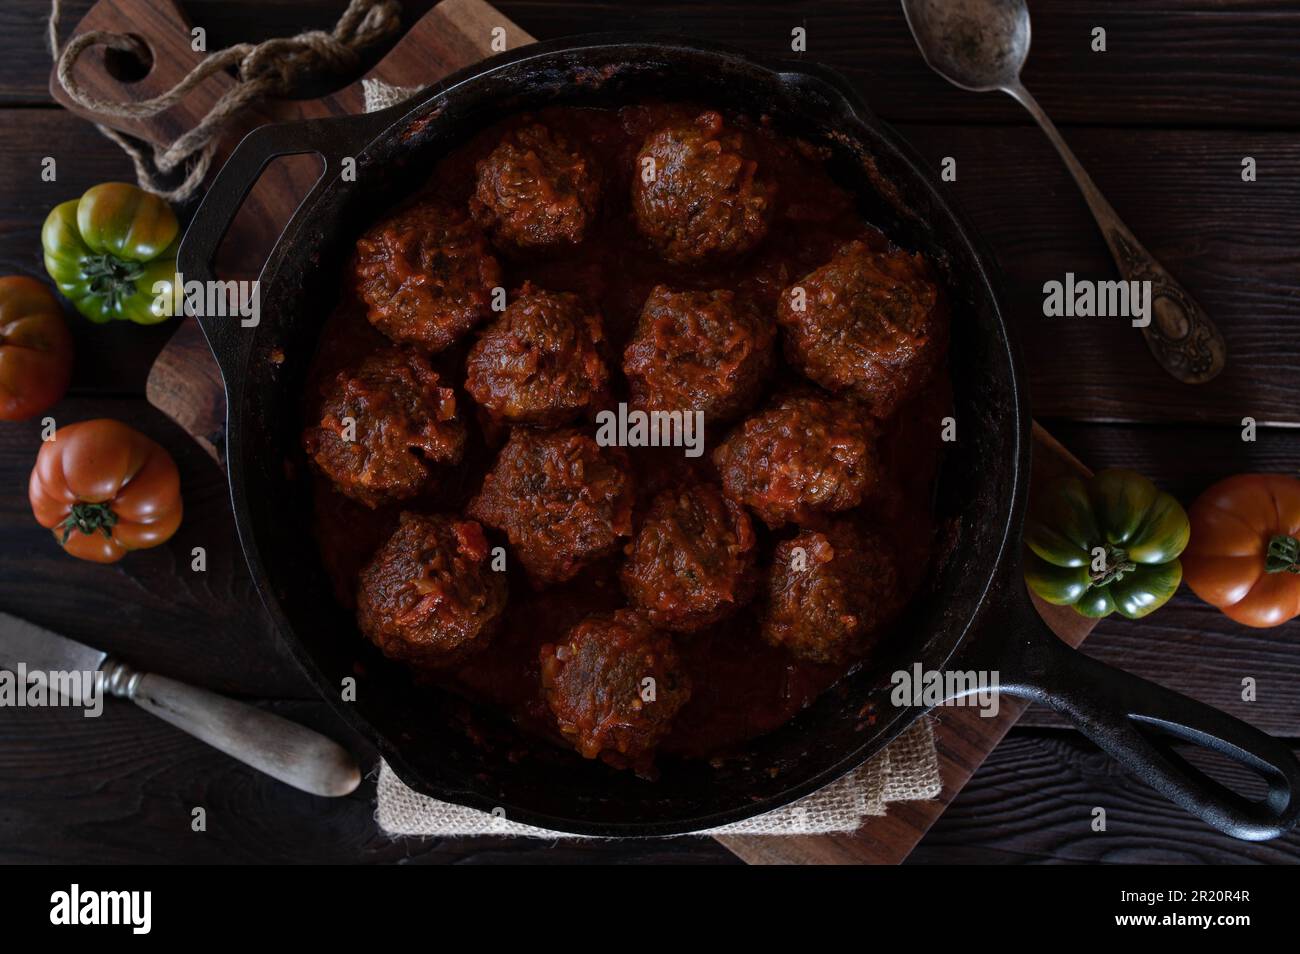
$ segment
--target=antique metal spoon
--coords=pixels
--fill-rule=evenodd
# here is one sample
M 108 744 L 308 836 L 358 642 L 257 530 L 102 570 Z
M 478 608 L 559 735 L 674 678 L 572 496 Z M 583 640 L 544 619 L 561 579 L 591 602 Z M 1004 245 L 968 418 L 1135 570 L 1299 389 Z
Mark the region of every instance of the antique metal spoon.
M 1057 150 L 1081 190 L 1103 234 L 1121 275 L 1128 281 L 1151 281 L 1151 321 L 1142 331 L 1155 358 L 1173 377 L 1188 384 L 1210 381 L 1224 368 L 1227 347 L 1218 329 L 1192 297 L 1139 242 L 1103 196 L 1049 118 L 1020 82 L 1020 72 L 1030 49 L 1030 19 L 1025 0 L 901 0 L 905 17 L 927 64 L 957 87 L 978 92 L 1001 90 L 1020 102 L 1033 116 Z

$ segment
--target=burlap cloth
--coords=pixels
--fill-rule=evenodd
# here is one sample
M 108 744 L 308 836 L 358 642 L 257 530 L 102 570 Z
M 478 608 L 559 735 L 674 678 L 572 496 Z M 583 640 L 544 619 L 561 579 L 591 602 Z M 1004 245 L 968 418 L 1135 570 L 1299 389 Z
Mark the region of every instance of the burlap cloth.
M 793 835 L 856 831 L 865 817 L 885 815 L 888 803 L 936 798 L 942 786 L 930 719 L 922 718 L 911 726 L 880 754 L 851 774 L 792 805 L 743 821 L 709 830 L 707 834 Z M 381 763 L 378 781 L 377 821 L 382 829 L 392 835 L 463 836 L 493 834 L 550 838 L 579 837 L 512 822 L 505 817 L 439 801 L 415 792 L 399 780 L 386 763 Z M 363 81 L 366 112 L 382 109 L 412 96 L 421 88 L 397 87 L 370 79 Z
M 760 816 L 702 832 L 706 834 L 792 835 L 855 831 L 866 817 L 884 815 L 890 802 L 921 800 L 937 797 L 941 788 L 938 760 L 930 720 L 923 716 L 876 757 L 842 779 L 793 804 Z M 508 818 L 448 803 L 416 793 L 400 781 L 386 763 L 381 763 L 378 785 L 377 823 L 388 834 L 432 836 L 506 835 L 552 838 L 580 837 L 512 822 Z

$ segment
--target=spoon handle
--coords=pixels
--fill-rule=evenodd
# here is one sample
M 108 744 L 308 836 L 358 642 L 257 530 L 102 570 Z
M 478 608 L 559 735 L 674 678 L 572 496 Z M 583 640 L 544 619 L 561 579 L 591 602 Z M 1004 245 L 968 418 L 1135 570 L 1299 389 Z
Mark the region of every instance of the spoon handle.
M 1030 112 L 1051 141 L 1081 190 L 1101 230 L 1120 273 L 1128 281 L 1151 281 L 1151 321 L 1141 329 L 1151 351 L 1159 364 L 1177 380 L 1190 384 L 1204 383 L 1216 377 L 1225 366 L 1226 344 L 1221 334 L 1203 309 L 1146 249 L 1126 226 L 1095 184 L 1042 108 L 1021 84 L 1003 88 Z

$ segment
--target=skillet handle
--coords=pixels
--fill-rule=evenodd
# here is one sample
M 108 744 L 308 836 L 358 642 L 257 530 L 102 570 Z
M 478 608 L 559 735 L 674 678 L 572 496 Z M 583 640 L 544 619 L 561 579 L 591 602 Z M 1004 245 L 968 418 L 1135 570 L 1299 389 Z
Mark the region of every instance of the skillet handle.
M 313 153 L 320 156 L 325 166 L 294 214 L 313 203 L 322 191 L 338 177 L 345 157 L 355 156 L 390 117 L 388 110 L 378 113 L 259 126 L 248 133 L 235 149 L 204 196 L 178 249 L 178 269 L 187 282 L 215 282 L 214 260 L 225 235 L 265 167 L 277 157 Z M 186 312 L 198 321 L 223 373 L 228 391 L 239 374 L 249 350 L 252 334 L 240 334 L 239 318 L 193 314 L 187 304 Z
M 1067 646 L 1045 625 L 1022 590 L 1015 634 L 1003 649 L 999 675 L 1001 691 L 1047 704 L 1070 719 L 1080 732 L 1170 800 L 1222 832 L 1244 840 L 1261 841 L 1278 837 L 1290 831 L 1300 817 L 1300 765 L 1286 744 L 1217 709 L 1096 660 Z M 1260 775 L 1268 785 L 1268 795 L 1259 802 L 1243 797 L 1194 767 L 1174 751 L 1162 736 L 1199 745 L 1221 754 Z

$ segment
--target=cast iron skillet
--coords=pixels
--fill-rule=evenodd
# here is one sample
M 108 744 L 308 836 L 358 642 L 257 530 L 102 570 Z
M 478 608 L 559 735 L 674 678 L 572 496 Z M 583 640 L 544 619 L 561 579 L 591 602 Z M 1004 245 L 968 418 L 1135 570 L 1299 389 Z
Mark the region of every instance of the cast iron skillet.
M 832 782 L 877 752 L 925 711 L 890 704 L 889 673 L 902 668 L 998 670 L 1003 692 L 1048 703 L 1069 717 L 1081 731 L 1170 799 L 1222 831 L 1247 839 L 1270 839 L 1290 829 L 1300 813 L 1300 767 L 1284 745 L 1221 712 L 1088 658 L 1066 647 L 1039 621 L 1021 582 L 1020 541 L 1028 478 L 1028 419 L 1017 355 L 999 308 L 989 259 L 916 158 L 837 75 L 799 63 L 767 67 L 733 51 L 676 40 L 601 36 L 528 46 L 454 75 L 414 99 L 379 113 L 260 128 L 243 140 L 208 192 L 179 249 L 185 279 L 213 280 L 213 254 L 261 168 L 276 155 L 317 153 L 326 170 L 278 241 L 261 276 L 261 324 L 245 330 L 237 320 L 198 316 L 227 385 L 228 469 L 236 521 L 251 573 L 284 640 L 324 697 L 376 745 L 404 782 L 423 793 L 550 829 L 605 836 L 664 835 L 706 829 L 772 810 Z M 447 693 L 415 689 L 404 670 L 383 660 L 358 634 L 352 617 L 335 604 L 312 542 L 305 470 L 297 452 L 303 382 L 323 320 L 337 301 L 340 273 L 355 237 L 380 211 L 417 187 L 440 155 L 475 131 L 509 114 L 545 104 L 619 104 L 645 98 L 690 101 L 771 117 L 778 130 L 831 146 L 835 174 L 860 195 L 863 214 L 901 245 L 923 251 L 940 266 L 954 301 L 951 360 L 958 439 L 942 462 L 935 507 L 955 535 L 903 623 L 914 637 L 888 658 L 843 680 L 799 716 L 720 767 L 665 758 L 660 780 L 649 783 L 542 744 L 530 749 L 504 722 Z M 1258 802 L 1231 792 L 1184 762 L 1167 744 L 1169 737 L 1205 746 L 1255 770 L 1267 782 L 1268 795 Z M 340 700 L 347 677 L 357 678 L 356 702 Z M 356 158 L 355 181 L 341 174 L 346 156 Z

